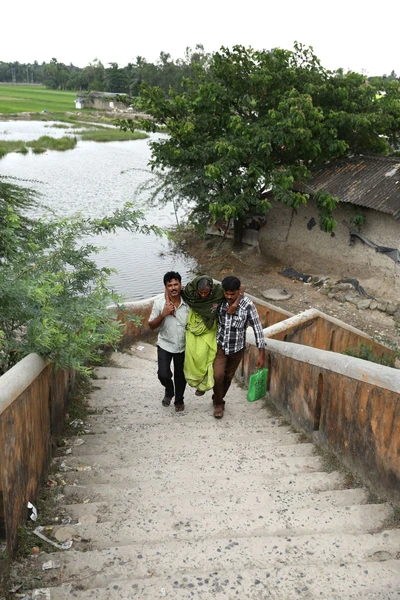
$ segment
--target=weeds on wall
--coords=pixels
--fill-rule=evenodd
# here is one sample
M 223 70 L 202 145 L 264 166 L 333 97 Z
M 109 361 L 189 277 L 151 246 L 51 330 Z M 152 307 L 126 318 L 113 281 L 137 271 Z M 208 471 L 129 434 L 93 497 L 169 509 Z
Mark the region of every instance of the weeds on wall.
M 379 356 L 374 353 L 372 346 L 365 344 L 361 344 L 359 348 L 348 348 L 343 350 L 342 354 L 358 358 L 386 366 L 390 367 L 395 368 L 395 363 L 396 357 L 393 355 L 387 355 Z

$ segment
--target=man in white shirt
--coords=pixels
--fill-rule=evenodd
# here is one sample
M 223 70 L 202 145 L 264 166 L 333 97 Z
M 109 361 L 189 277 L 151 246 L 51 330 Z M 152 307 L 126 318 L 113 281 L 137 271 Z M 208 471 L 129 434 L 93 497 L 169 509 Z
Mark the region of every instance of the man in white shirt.
M 158 362 L 158 379 L 165 389 L 165 394 L 162 402 L 162 406 L 169 406 L 173 397 L 175 397 L 174 403 L 176 412 L 184 411 L 184 394 L 186 383 L 183 370 L 184 360 L 186 325 L 189 309 L 188 305 L 184 302 L 181 296 L 181 277 L 179 273 L 171 271 L 164 274 L 164 284 L 167 295 L 157 298 L 154 302 L 152 312 L 148 322 L 150 329 L 154 330 L 160 328 L 157 342 Z M 171 369 L 171 360 L 174 367 L 173 379 Z

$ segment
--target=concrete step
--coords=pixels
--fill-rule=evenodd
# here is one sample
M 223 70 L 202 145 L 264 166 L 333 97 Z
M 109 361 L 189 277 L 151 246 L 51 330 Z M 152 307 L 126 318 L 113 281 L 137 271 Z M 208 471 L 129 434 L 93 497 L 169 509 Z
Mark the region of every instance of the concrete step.
M 148 361 L 157 365 L 157 349 L 156 345 L 141 341 L 137 341 L 135 345 L 123 352 L 115 352 L 110 357 L 110 367 L 96 367 L 95 373 L 98 378 L 107 377 L 110 371 L 110 368 L 131 369 L 136 369 L 141 375 L 143 372 L 143 361 Z M 137 350 L 138 347 L 142 347 L 144 350 Z M 141 369 L 136 368 L 140 365 L 142 365 Z
M 290 600 L 294 598 L 337 600 L 348 600 L 355 598 L 367 598 L 372 593 L 381 593 L 380 600 L 387 600 L 399 586 L 400 568 L 400 560 L 389 560 L 384 562 L 366 562 L 355 564 L 329 564 L 271 567 L 267 564 L 260 568 L 250 568 L 218 570 L 211 564 L 207 570 L 199 570 L 193 575 L 179 574 L 173 572 L 163 577 L 155 577 L 150 571 L 146 579 L 137 578 L 134 573 L 116 579 L 99 587 L 81 590 L 79 582 L 69 583 L 64 586 L 51 589 L 51 600 L 68 600 L 72 597 L 78 600 L 126 600 L 139 597 L 153 600 L 164 597 L 178 600 L 192 598 L 197 599 L 225 598 Z
M 182 426 L 206 430 L 229 431 L 232 427 L 239 430 L 242 426 L 244 431 L 255 429 L 260 431 L 268 426 L 264 421 L 261 410 L 259 414 L 246 408 L 241 410 L 231 404 L 226 406 L 223 419 L 218 420 L 213 417 L 213 408 L 210 402 L 201 412 L 186 402 L 184 412 L 176 413 L 173 405 L 167 408 L 158 406 L 160 398 L 155 404 L 126 413 L 122 411 L 120 406 L 112 407 L 115 412 L 113 419 L 104 414 L 93 415 L 86 419 L 94 433 L 103 432 L 105 424 L 111 432 L 115 426 L 120 431 L 134 432 L 141 427 L 182 427 Z M 265 419 L 268 415 L 265 409 Z
M 88 420 L 90 434 L 68 438 L 74 454 L 78 447 L 73 445 L 77 439 L 82 438 L 85 444 L 89 444 L 103 452 L 108 444 L 123 447 L 129 444 L 135 450 L 151 450 L 156 451 L 160 444 L 168 445 L 172 449 L 187 446 L 188 435 L 193 446 L 205 444 L 211 446 L 216 443 L 225 445 L 240 444 L 255 445 L 259 443 L 270 444 L 297 444 L 300 436 L 286 427 L 270 426 L 262 421 L 261 426 L 242 427 L 239 431 L 226 422 L 223 428 L 216 427 L 213 421 L 200 424 L 198 428 L 182 422 L 167 421 L 169 427 L 163 427 L 164 420 L 155 424 L 149 423 L 141 425 L 127 423 L 116 417 L 109 418 L 97 417 L 95 421 L 91 416 Z M 95 424 L 98 430 L 95 435 L 93 429 Z M 125 431 L 121 430 L 123 424 Z
M 273 438 L 275 436 L 282 439 L 286 436 L 293 436 L 292 440 L 298 440 L 299 436 L 291 428 L 273 423 L 267 418 L 267 414 L 261 418 L 253 420 L 249 418 L 239 419 L 235 413 L 227 409 L 224 418 L 219 421 L 212 417 L 211 413 L 202 419 L 188 418 L 188 413 L 175 413 L 173 407 L 164 409 L 164 414 L 136 420 L 136 415 L 122 416 L 116 410 L 116 414 L 89 415 L 86 421 L 88 426 L 89 434 L 113 435 L 117 433 L 121 433 L 121 440 L 125 441 L 130 438 L 137 440 L 141 439 L 146 441 L 153 437 L 160 437 L 160 439 L 172 439 L 176 436 L 187 442 L 188 437 L 197 439 L 206 436 L 210 438 L 210 444 L 214 438 L 218 440 L 239 439 L 248 439 L 252 440 Z
M 122 405 L 130 406 L 136 409 L 149 403 L 148 400 L 160 399 L 159 405 L 161 406 L 161 400 L 164 395 L 164 390 L 158 381 L 156 374 L 154 380 L 149 381 L 148 377 L 144 377 L 141 380 L 131 376 L 125 377 L 126 370 L 118 370 L 110 371 L 110 378 L 96 381 L 92 384 L 95 393 L 90 396 L 96 404 L 105 406 Z M 265 405 L 263 399 L 250 403 L 246 400 L 246 395 L 234 381 L 227 397 L 227 402 L 236 406 L 246 407 L 250 410 L 257 411 L 264 409 Z M 212 390 L 208 390 L 203 396 L 199 397 L 195 395 L 196 389 L 186 385 L 184 394 L 186 399 L 195 407 L 201 408 L 209 405 L 212 400 Z M 128 371 L 128 376 L 136 372 L 134 371 Z
M 117 439 L 110 439 L 107 443 L 107 454 L 116 455 L 119 461 L 129 460 L 132 465 L 132 460 L 139 462 L 145 458 L 152 459 L 159 457 L 164 450 L 169 461 L 178 461 L 182 456 L 186 458 L 215 450 L 206 436 L 193 439 L 189 447 L 172 446 L 170 437 L 167 441 L 159 440 L 156 447 L 151 439 L 145 443 L 139 443 L 135 440 L 129 440 L 122 444 L 122 436 L 117 436 Z M 316 456 L 315 446 L 309 443 L 299 444 L 289 444 L 287 438 L 276 437 L 265 439 L 260 439 L 256 441 L 236 441 L 232 448 L 232 441 L 221 440 L 219 444 L 218 455 L 223 460 L 229 459 L 232 455 L 258 457 L 262 459 L 271 459 L 300 456 Z M 72 446 L 72 455 L 59 457 L 55 464 L 65 462 L 72 463 L 78 457 L 94 457 L 93 460 L 98 462 L 104 456 L 105 446 L 101 436 L 86 436 L 82 445 Z
M 130 388 L 115 383 L 110 389 L 105 388 L 90 397 L 89 405 L 99 413 L 119 410 L 119 414 L 130 414 L 134 411 L 136 416 L 166 414 L 173 412 L 174 406 L 172 401 L 169 407 L 162 406 L 161 402 L 164 396 L 163 390 L 158 387 L 151 389 L 147 386 L 142 389 L 137 389 L 135 385 Z M 186 415 L 191 413 L 201 418 L 207 416 L 212 416 L 213 409 L 211 392 L 200 398 L 196 397 L 193 389 L 189 394 L 186 390 L 184 397 Z M 240 397 L 240 402 L 235 402 L 230 394 L 226 399 L 226 409 L 234 410 L 236 414 L 242 416 L 246 414 L 253 415 L 258 415 L 263 412 L 270 416 L 263 401 L 252 403 L 247 402 L 245 396 Z
M 168 481 L 174 480 L 176 485 L 180 485 L 182 481 L 200 479 L 207 481 L 214 478 L 227 478 L 242 473 L 248 476 L 257 475 L 264 480 L 282 477 L 288 474 L 296 474 L 316 472 L 321 471 L 323 466 L 321 458 L 317 456 L 295 457 L 286 457 L 274 459 L 242 459 L 234 457 L 228 461 L 219 463 L 219 457 L 207 456 L 202 459 L 199 455 L 197 459 L 193 457 L 190 461 L 183 457 L 177 462 L 170 461 L 165 457 L 138 463 L 134 466 L 118 467 L 114 461 L 109 465 L 102 466 L 98 459 L 91 466 L 87 464 L 83 457 L 77 457 L 72 461 L 66 462 L 66 464 L 76 464 L 75 469 L 91 467 L 91 471 L 80 471 L 74 470 L 65 472 L 63 478 L 69 484 L 77 480 L 82 484 L 89 483 L 120 483 L 139 480 Z
M 89 499 L 94 502 L 107 500 L 111 502 L 132 498 L 141 493 L 147 493 L 154 494 L 155 499 L 160 494 L 176 494 L 178 489 L 182 496 L 200 496 L 210 494 L 237 494 L 238 490 L 245 490 L 250 493 L 275 492 L 313 492 L 335 490 L 345 487 L 343 474 L 336 472 L 328 473 L 321 472 L 303 473 L 295 477 L 291 475 L 265 480 L 257 476 L 250 477 L 244 474 L 238 474 L 228 479 L 220 477 L 203 477 L 195 481 L 187 480 L 181 480 L 178 488 L 173 480 L 169 481 L 158 481 L 144 480 L 131 481 L 128 486 L 126 482 L 108 484 L 104 483 L 87 482 L 83 484 L 63 486 L 63 493 L 66 499 L 73 497 L 79 502 Z
M 267 435 L 270 430 L 267 420 L 268 415 L 261 416 L 251 415 L 247 410 L 240 416 L 235 408 L 231 406 L 226 408 L 223 419 L 218 420 L 213 417 L 213 409 L 210 404 L 209 408 L 200 416 L 186 406 L 184 412 L 175 413 L 174 406 L 167 408 L 163 408 L 158 411 L 152 410 L 148 415 L 142 415 L 135 412 L 131 414 L 124 414 L 116 406 L 115 415 L 103 414 L 89 416 L 86 421 L 92 434 L 119 431 L 125 432 L 130 436 L 143 429 L 171 428 L 171 431 L 179 431 L 183 428 L 201 433 L 216 432 L 227 433 L 242 430 L 242 434 L 253 432 Z M 278 427 L 282 436 L 285 432 L 293 433 L 293 429 Z
M 362 534 L 381 529 L 384 523 L 392 514 L 392 508 L 388 504 L 370 505 L 340 506 L 321 509 L 317 507 L 308 507 L 295 510 L 291 509 L 271 510 L 267 507 L 260 508 L 256 511 L 250 511 L 245 507 L 234 512 L 224 511 L 218 506 L 210 506 L 208 511 L 204 513 L 186 507 L 164 506 L 164 513 L 159 515 L 148 512 L 138 513 L 131 519 L 123 514 L 115 514 L 112 520 L 92 525 L 67 525 L 79 536 L 91 542 L 93 548 L 104 548 L 110 545 L 125 545 L 135 542 L 153 542 L 172 539 L 187 540 L 195 540 L 208 538 L 262 536 L 278 536 L 342 532 Z M 54 527 L 54 531 L 65 529 L 65 526 Z
M 62 505 L 68 516 L 76 520 L 83 514 L 95 514 L 101 522 L 112 519 L 113 514 L 123 514 L 125 519 L 134 520 L 146 514 L 153 516 L 162 515 L 166 512 L 176 511 L 187 514 L 192 513 L 203 514 L 212 512 L 211 507 L 217 507 L 220 511 L 231 514 L 246 511 L 257 511 L 266 509 L 279 512 L 317 506 L 321 509 L 325 508 L 365 504 L 367 500 L 367 494 L 365 490 L 359 488 L 350 490 L 339 490 L 315 493 L 269 492 L 260 491 L 251 493 L 238 490 L 235 494 L 229 493 L 209 494 L 200 496 L 193 494 L 178 495 L 174 490 L 168 493 L 157 493 L 156 497 L 153 492 L 148 490 L 143 493 L 137 490 L 132 490 L 130 497 L 116 498 L 111 502 L 102 502 Z
M 179 447 L 171 447 L 170 441 L 159 443 L 157 448 L 151 448 L 151 444 L 144 448 L 137 449 L 137 443 L 133 444 L 128 441 L 123 445 L 114 443 L 108 446 L 105 454 L 104 449 L 95 444 L 92 451 L 92 439 L 98 436 L 88 436 L 87 443 L 74 449 L 73 453 L 55 460 L 53 464 L 64 465 L 60 468 L 65 469 L 65 465 L 70 465 L 71 469 L 77 466 L 89 455 L 100 468 L 109 465 L 111 469 L 128 462 L 133 466 L 145 463 L 149 466 L 149 471 L 153 466 L 158 467 L 160 462 L 164 462 L 169 469 L 171 465 L 179 465 L 184 462 L 190 465 L 195 465 L 199 462 L 206 461 L 210 463 L 216 459 L 215 445 L 210 445 L 207 440 L 198 440 L 194 439 L 192 444 Z M 276 440 L 268 439 L 253 443 L 240 444 L 224 443 L 218 449 L 218 462 L 222 465 L 251 461 L 254 463 L 277 462 L 298 458 L 302 460 L 309 458 L 311 462 L 320 462 L 320 457 L 315 451 L 315 447 L 311 444 L 281 444 Z
M 396 559 L 400 544 L 400 531 L 391 530 L 376 534 L 353 535 L 346 533 L 321 534 L 317 537 L 313 535 L 302 535 L 295 537 L 251 537 L 198 540 L 195 545 L 191 542 L 183 541 L 174 541 L 139 544 L 88 551 L 83 553 L 74 551 L 41 556 L 40 561 L 61 560 L 63 581 L 81 581 L 82 589 L 86 589 L 103 586 L 116 579 L 132 575 L 136 578 L 146 579 L 149 572 L 154 577 L 166 577 L 173 573 L 192 576 L 211 567 L 217 571 L 234 570 L 241 571 L 245 568 L 269 569 L 287 566 L 322 565 L 347 565 Z M 48 581 L 53 577 L 50 573 Z

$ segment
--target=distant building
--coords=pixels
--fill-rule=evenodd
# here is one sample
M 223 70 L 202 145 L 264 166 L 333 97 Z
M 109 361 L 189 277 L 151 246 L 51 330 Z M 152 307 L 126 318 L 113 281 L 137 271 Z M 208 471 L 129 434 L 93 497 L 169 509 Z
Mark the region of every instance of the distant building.
M 126 110 L 126 105 L 120 99 L 124 97 L 128 98 L 127 94 L 108 92 L 89 92 L 87 93 L 82 93 L 78 95 L 75 101 L 75 108 L 79 110 L 86 108 L 100 110 Z

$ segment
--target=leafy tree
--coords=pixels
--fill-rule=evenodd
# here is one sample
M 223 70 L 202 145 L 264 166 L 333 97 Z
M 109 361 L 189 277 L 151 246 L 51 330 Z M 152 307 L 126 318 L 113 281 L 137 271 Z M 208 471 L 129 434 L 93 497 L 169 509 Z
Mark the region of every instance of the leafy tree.
M 141 83 L 145 81 L 152 86 L 160 86 L 168 94 L 170 86 L 176 91 L 180 89 L 182 78 L 194 75 L 192 66 L 198 63 L 204 64 L 208 59 L 209 55 L 205 53 L 203 45 L 197 44 L 194 51 L 187 47 L 184 59 L 173 60 L 167 52 L 160 52 L 159 60 L 155 64 L 147 62 L 143 56 L 137 56 L 134 63 L 129 63 L 124 67 L 119 67 L 117 63 L 111 63 L 108 69 L 96 58 L 83 69 L 70 64 L 66 65 L 53 58 L 49 62 L 40 64 L 36 60 L 32 63 L 6 62 L 0 61 L 0 82 L 35 83 L 43 83 L 51 89 L 62 89 L 86 91 L 113 91 L 123 93 L 128 93 L 132 96 L 138 96 Z
M 59 63 L 56 58 L 52 58 L 50 62 L 44 66 L 44 76 L 43 83 L 49 88 L 55 90 L 59 89 L 63 90 L 68 88 L 67 84 L 69 77 L 69 71 L 64 63 Z
M 127 93 L 129 89 L 128 75 L 125 69 L 119 67 L 117 63 L 110 63 L 110 68 L 106 69 L 106 83 L 107 91 L 117 93 Z
M 269 210 L 268 192 L 278 201 L 295 208 L 306 203 L 310 195 L 292 190 L 295 182 L 307 183 L 314 168 L 331 159 L 357 152 L 388 153 L 392 143 L 399 139 L 400 123 L 400 96 L 398 82 L 368 84 L 363 76 L 353 72 L 327 71 L 310 49 L 296 43 L 294 50 L 257 51 L 236 45 L 232 50 L 223 48 L 206 62 L 193 65 L 194 77 L 184 80 L 180 93 L 171 90 L 168 100 L 162 88 L 142 84 L 141 108 L 153 116 L 154 120 L 142 124 L 149 130 L 156 131 L 160 123 L 168 128 L 169 136 L 151 142 L 153 172 L 162 176 L 163 182 L 161 197 L 170 198 L 174 196 L 187 203 L 191 218 L 198 222 L 221 218 L 234 220 L 236 243 L 240 244 L 245 216 Z M 316 194 L 322 228 L 330 232 L 336 224 L 332 214 L 337 200 L 326 194 Z M 133 128 L 132 122 L 120 121 L 122 128 Z M 377 98 L 378 89 L 385 93 Z
M 91 219 L 82 217 L 38 219 L 29 216 L 37 207 L 37 197 L 33 191 L 22 188 L 2 179 L 0 187 L 0 375 L 30 352 L 36 352 L 54 363 L 57 367 L 72 368 L 82 372 L 87 371 L 87 361 L 96 361 L 98 348 L 106 344 L 116 345 L 121 335 L 121 325 L 110 317 L 106 308 L 111 303 L 120 304 L 121 298 L 107 287 L 107 279 L 112 270 L 98 267 L 92 257 L 99 250 L 92 243 L 82 241 L 92 235 L 115 231 L 119 227 L 134 231 L 161 233 L 157 227 L 140 224 L 143 215 L 128 204 L 110 216 L 99 219 Z
M 182 77 L 196 79 L 196 73 L 198 70 L 198 66 L 204 69 L 208 68 L 209 63 L 211 58 L 211 55 L 205 52 L 204 46 L 201 44 L 197 44 L 194 50 L 188 46 L 186 49 L 185 54 L 183 59 L 178 59 L 177 63 L 182 71 Z
M 105 91 L 105 70 L 104 65 L 96 57 L 91 64 L 90 62 L 82 71 L 81 74 L 81 89 L 89 91 Z

